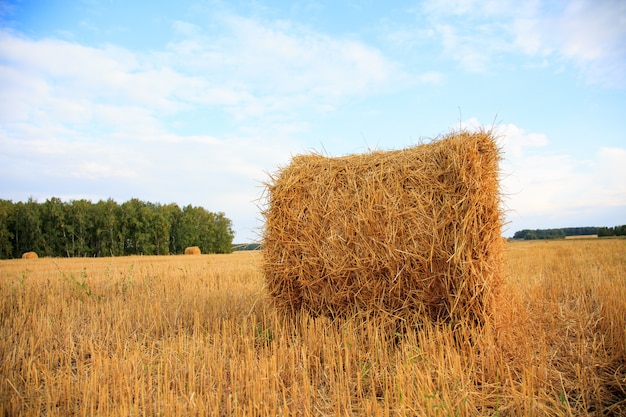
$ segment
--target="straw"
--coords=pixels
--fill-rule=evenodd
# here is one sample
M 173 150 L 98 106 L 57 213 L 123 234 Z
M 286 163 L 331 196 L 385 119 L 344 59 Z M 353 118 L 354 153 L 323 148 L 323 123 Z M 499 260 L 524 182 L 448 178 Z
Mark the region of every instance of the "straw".
M 290 165 L 280 169 L 268 180 L 263 241 L 265 282 L 277 309 L 289 314 L 304 310 L 314 315 L 345 316 L 357 311 L 374 312 L 402 319 L 483 323 L 493 312 L 493 300 L 502 280 L 502 250 L 500 198 L 498 177 L 499 149 L 491 132 L 460 131 L 433 142 L 403 150 L 381 151 L 335 158 L 314 154 L 295 156 Z

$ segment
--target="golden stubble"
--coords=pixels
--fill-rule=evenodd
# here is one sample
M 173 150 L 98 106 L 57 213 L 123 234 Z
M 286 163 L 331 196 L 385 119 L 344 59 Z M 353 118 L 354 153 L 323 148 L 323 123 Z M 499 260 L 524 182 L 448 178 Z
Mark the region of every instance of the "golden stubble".
M 426 322 L 396 332 L 373 319 L 312 317 L 304 312 L 293 317 L 277 314 L 264 290 L 260 251 L 224 255 L 18 260 L 0 261 L 0 415 L 388 415 L 463 416 L 498 415 L 619 415 L 626 412 L 626 240 L 594 240 L 507 243 L 505 247 L 505 282 L 494 320 L 481 328 L 438 325 Z

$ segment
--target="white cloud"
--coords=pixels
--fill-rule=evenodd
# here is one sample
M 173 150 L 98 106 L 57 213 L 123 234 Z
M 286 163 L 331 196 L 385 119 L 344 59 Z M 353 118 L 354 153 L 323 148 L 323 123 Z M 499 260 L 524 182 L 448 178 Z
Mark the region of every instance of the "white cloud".
M 589 144 L 589 159 L 578 159 L 568 154 L 566 150 L 553 150 L 546 135 L 527 131 L 512 124 L 497 127 L 496 134 L 502 135 L 503 154 L 504 160 L 502 164 L 502 185 L 506 203 L 510 211 L 508 216 L 513 219 L 537 216 L 556 218 L 560 215 L 572 217 L 593 209 L 599 210 L 608 207 L 626 205 L 626 184 L 623 180 L 626 176 L 626 168 L 623 162 L 626 155 L 626 148 L 593 148 L 593 144 Z
M 95 195 L 93 184 L 110 186 L 103 196 L 119 199 L 132 196 L 153 201 L 201 204 L 208 208 L 236 214 L 235 223 L 259 217 L 253 201 L 260 193 L 259 186 L 266 172 L 286 163 L 292 152 L 299 152 L 303 145 L 292 138 L 303 137 L 313 129 L 315 121 L 352 100 L 419 84 L 439 84 L 445 80 L 444 74 L 421 65 L 409 75 L 384 52 L 353 37 L 334 37 L 288 21 L 251 19 L 222 13 L 202 27 L 180 20 L 171 24 L 175 38 L 162 50 L 138 53 L 111 45 L 90 46 L 53 39 L 30 39 L 14 32 L 0 32 L 0 177 L 14 185 L 25 178 L 34 195 L 48 191 L 54 195 Z M 536 3 L 467 1 L 429 2 L 427 25 L 411 33 L 406 25 L 390 33 L 389 40 L 413 49 L 438 38 L 444 47 L 441 53 L 472 71 L 488 71 L 498 54 L 520 52 L 533 57 L 570 60 L 589 72 L 606 68 L 620 56 L 622 29 L 600 27 L 617 21 L 602 13 L 592 19 L 599 31 L 585 39 L 569 34 L 583 22 L 572 17 L 555 26 L 560 37 L 549 38 L 547 20 Z M 623 201 L 623 186 L 614 179 L 624 177 L 621 162 L 624 148 L 592 149 L 588 161 L 581 161 L 551 147 L 547 137 L 510 124 L 497 127 L 502 129 L 513 207 L 521 213 L 545 213 L 563 202 L 580 207 L 579 186 L 589 187 L 600 202 Z M 568 9 L 571 16 L 583 16 L 590 3 L 582 3 L 582 9 Z M 591 52 L 598 41 L 606 46 Z M 485 17 L 496 18 L 491 24 Z
M 596 189 L 594 190 L 597 194 L 599 198 L 611 205 L 621 205 L 626 204 L 626 186 L 625 182 L 626 176 L 626 148 L 610 147 L 601 147 L 596 156 L 597 166 L 600 178 L 595 185 Z
M 222 19 L 217 34 L 203 33 L 198 26 L 178 20 L 173 25 L 179 40 L 168 45 L 168 50 L 139 55 L 115 46 L 91 47 L 54 39 L 33 40 L 7 32 L 0 32 L 0 52 L 3 62 L 0 66 L 3 82 L 3 96 L 0 102 L 0 117 L 6 124 L 12 138 L 26 132 L 26 124 L 47 133 L 67 129 L 78 135 L 100 131 L 156 135 L 167 128 L 167 117 L 187 111 L 203 108 L 226 114 L 234 121 L 264 118 L 264 122 L 292 125 L 295 110 L 305 108 L 323 113 L 332 110 L 346 97 L 369 94 L 402 83 L 403 73 L 377 49 L 351 39 L 339 39 L 282 21 L 264 22 L 230 15 Z M 421 76 L 422 82 L 437 83 L 441 77 L 432 71 Z
M 587 61 L 591 61 L 608 57 L 616 53 L 623 54 L 626 48 L 623 42 L 626 35 L 626 4 L 622 1 L 585 1 L 577 0 L 569 3 L 562 16 L 558 18 L 556 23 L 560 26 L 561 36 L 560 42 L 565 55 Z
M 180 92 L 193 91 L 200 83 L 196 78 L 179 75 L 166 68 L 155 70 L 148 65 L 140 66 L 135 56 L 118 48 L 97 49 L 57 40 L 29 40 L 0 32 L 0 55 L 3 60 L 0 70 L 5 76 L 2 88 L 5 93 L 0 101 L 0 113 L 3 121 L 11 125 L 22 122 L 38 126 L 65 124 L 96 123 L 111 125 L 112 112 L 134 124 L 144 124 L 157 114 L 168 114 L 185 108 L 185 102 L 176 95 Z M 118 102 L 123 102 L 125 108 L 116 107 Z M 133 122 L 127 119 L 137 117 Z
M 418 79 L 421 83 L 428 84 L 432 84 L 436 85 L 441 83 L 444 79 L 445 75 L 439 72 L 434 71 L 430 71 L 419 75 Z
M 495 130 L 496 135 L 502 138 L 503 146 L 506 150 L 508 156 L 514 159 L 523 157 L 528 150 L 528 148 L 536 148 L 548 146 L 549 142 L 546 135 L 538 133 L 529 133 L 522 129 L 512 124 L 507 124 L 503 125 L 498 125 Z
M 438 24 L 435 29 L 441 38 L 443 46 L 443 56 L 452 58 L 460 63 L 462 67 L 471 72 L 484 72 L 488 70 L 490 57 L 495 48 L 494 39 L 490 36 L 486 38 L 473 36 L 468 35 L 459 31 L 454 25 L 446 24 Z
M 502 149 L 501 176 L 501 187 L 504 199 L 507 220 L 514 224 L 511 232 L 525 228 L 541 228 L 575 226 L 584 226 L 580 223 L 589 221 L 602 225 L 601 213 L 606 214 L 620 207 L 626 207 L 626 184 L 623 180 L 626 176 L 626 148 L 616 147 L 594 147 L 593 143 L 587 144 L 589 158 L 582 159 L 574 157 L 565 150 L 554 149 L 548 137 L 544 133 L 530 132 L 514 124 L 501 124 L 492 128 Z M 461 127 L 473 131 L 484 129 L 484 125 L 476 118 L 471 118 L 461 123 Z
M 187 22 L 177 20 L 172 25 L 175 32 L 181 35 L 186 36 L 193 36 L 197 35 L 201 33 L 201 28 L 194 24 Z
M 329 111 L 348 96 L 369 93 L 394 81 L 395 67 L 377 50 L 351 40 L 337 40 L 324 35 L 283 26 L 267 27 L 252 21 L 234 19 L 229 36 L 218 37 L 215 42 L 204 42 L 207 35 L 196 35 L 199 28 L 177 23 L 178 33 L 196 44 L 193 58 L 175 48 L 160 53 L 138 54 L 113 46 L 93 47 L 52 39 L 36 40 L 0 31 L 0 71 L 2 87 L 0 98 L 0 172 L 11 198 L 65 196 L 125 199 L 133 196 L 148 200 L 202 205 L 211 210 L 225 211 L 238 224 L 254 224 L 259 212 L 254 201 L 260 194 L 260 184 L 266 177 L 265 171 L 287 162 L 293 150 L 302 148 L 289 137 L 309 129 L 307 120 L 295 120 L 295 109 L 307 107 L 323 113 Z M 184 122 L 186 111 L 198 118 L 206 115 L 224 122 L 224 126 L 207 124 L 205 130 L 185 131 Z M 199 61 L 176 65 L 187 58 Z
M 474 72 L 487 72 L 498 64 L 498 57 L 503 54 L 512 55 L 521 52 L 532 61 L 526 64 L 537 66 L 533 59 L 540 58 L 540 65 L 544 66 L 548 63 L 558 66 L 564 63 L 574 66 L 588 83 L 610 86 L 626 86 L 626 2 L 619 0 L 572 0 L 564 2 L 538 1 L 519 2 L 515 1 L 440 0 L 426 3 L 421 10 L 443 47 L 443 56 L 457 61 L 464 69 Z M 399 33 L 401 42 L 408 43 L 406 34 Z
M 524 2 L 495 0 L 491 1 L 465 0 L 438 0 L 424 3 L 416 13 L 419 19 L 425 18 L 428 29 L 420 28 L 419 33 L 427 33 L 432 40 L 441 42 L 442 48 L 441 58 L 457 61 L 461 67 L 470 72 L 490 72 L 497 63 L 497 57 L 502 54 L 512 52 L 509 26 L 514 19 L 522 19 L 535 8 L 535 1 Z
M 229 15 L 219 22 L 221 30 L 216 34 L 206 33 L 184 36 L 168 45 L 168 52 L 160 57 L 175 67 L 177 62 L 184 62 L 185 70 L 204 74 L 208 82 L 221 87 L 226 96 L 230 97 L 233 110 L 242 117 L 249 115 L 255 117 L 276 111 L 288 112 L 295 106 L 299 107 L 321 102 L 332 105 L 347 96 L 368 94 L 401 82 L 403 75 L 395 63 L 386 58 L 380 51 L 355 40 L 336 38 L 284 21 L 262 22 L 242 17 Z M 263 110 L 269 105 L 268 111 Z
M 536 14 L 515 21 L 513 27 L 515 43 L 527 54 L 544 58 L 551 57 L 573 63 L 588 82 L 610 86 L 626 86 L 626 3 L 619 0 L 596 1 L 588 0 L 573 0 L 566 3 L 562 9 L 538 9 Z
M 525 14 L 529 9 L 533 10 L 538 2 L 537 0 L 529 0 L 520 5 L 520 1 L 512 0 L 437 0 L 428 3 L 425 7 L 429 10 L 436 13 L 443 13 L 447 14 L 451 13 L 457 15 L 477 15 L 483 17 L 494 17 L 513 14 Z

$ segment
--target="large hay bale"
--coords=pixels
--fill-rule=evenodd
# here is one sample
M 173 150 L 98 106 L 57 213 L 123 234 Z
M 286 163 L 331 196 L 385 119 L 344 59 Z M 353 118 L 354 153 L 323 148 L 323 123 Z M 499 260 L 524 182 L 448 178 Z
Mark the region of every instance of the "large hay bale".
M 494 295 L 501 284 L 502 262 L 501 214 L 498 175 L 499 151 L 491 132 L 472 133 L 463 131 L 434 142 L 403 150 L 330 158 L 314 154 L 294 157 L 290 165 L 281 169 L 267 184 L 268 207 L 264 212 L 263 266 L 267 288 L 277 309 L 292 313 L 303 309 L 314 315 L 344 316 L 359 311 L 387 314 L 397 318 L 482 323 L 492 312 Z
M 38 259 L 38 256 L 36 252 L 30 251 L 22 254 L 22 259 Z
M 186 255 L 197 255 L 201 254 L 201 250 L 200 249 L 198 246 L 191 246 L 193 247 L 189 247 L 185 248 L 184 253 Z

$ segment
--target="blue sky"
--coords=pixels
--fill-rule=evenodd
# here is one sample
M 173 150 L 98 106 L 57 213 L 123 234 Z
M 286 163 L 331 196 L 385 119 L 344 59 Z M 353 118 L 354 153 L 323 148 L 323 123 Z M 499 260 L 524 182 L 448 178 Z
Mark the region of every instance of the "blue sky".
M 153 202 L 200 205 L 212 211 L 223 211 L 233 222 L 237 242 L 257 240 L 262 222 L 258 204 L 268 174 L 289 163 L 291 156 L 313 150 L 336 156 L 378 149 L 402 149 L 459 128 L 494 127 L 503 146 L 502 183 L 507 213 L 506 237 L 521 229 L 579 226 L 612 226 L 626 223 L 626 2 L 619 0 L 526 1 L 452 0 L 385 2 L 363 1 L 98 1 L 0 1 L 0 198 L 23 202 L 31 196 L 41 202 L 50 197 L 97 200 L 111 197 L 120 203 L 134 197 Z

